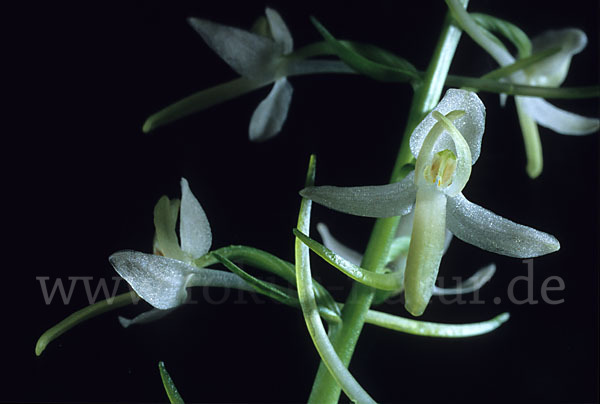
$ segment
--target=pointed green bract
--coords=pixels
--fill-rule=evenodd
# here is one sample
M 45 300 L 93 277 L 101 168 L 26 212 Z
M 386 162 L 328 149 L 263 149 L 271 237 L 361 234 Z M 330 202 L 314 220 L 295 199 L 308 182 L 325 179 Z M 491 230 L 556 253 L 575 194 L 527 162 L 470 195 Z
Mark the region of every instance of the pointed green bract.
M 365 285 L 379 289 L 392 291 L 397 290 L 402 287 L 402 280 L 398 278 L 397 274 L 393 273 L 383 274 L 365 270 L 356 265 L 335 253 L 315 240 L 301 232 L 297 229 L 293 229 L 293 233 L 297 237 L 313 251 L 327 262 L 351 278 Z
M 377 80 L 386 81 L 406 82 L 410 81 L 415 83 L 419 81 L 420 77 L 415 68 L 406 61 L 399 67 L 400 63 L 394 63 L 394 59 L 385 53 L 376 51 L 376 48 L 369 46 L 362 47 L 363 52 L 372 57 L 377 54 L 381 53 L 381 57 L 377 57 L 378 61 L 369 60 L 356 50 L 361 50 L 361 46 L 351 46 L 346 42 L 339 41 L 321 24 L 312 16 L 311 20 L 319 32 L 330 45 L 335 53 L 349 66 L 358 72 L 364 74 Z M 384 65 L 380 61 L 392 62 L 396 66 Z
M 164 362 L 160 361 L 158 365 L 161 378 L 166 393 L 168 397 L 171 404 L 185 404 L 175 385 L 171 377 L 167 371 Z
M 267 252 L 247 246 L 236 245 L 221 248 L 211 252 L 200 258 L 194 261 L 197 267 L 206 267 L 220 262 L 216 257 L 217 254 L 230 260 L 249 265 L 261 270 L 266 271 L 280 277 L 295 287 L 296 287 L 296 278 L 294 265 L 275 256 Z M 338 317 L 341 315 L 339 308 L 337 304 L 331 295 L 322 285 L 313 280 L 314 292 L 319 306 L 333 313 Z
M 511 42 L 516 47 L 520 57 L 526 57 L 532 54 L 532 45 L 527 35 L 517 26 L 507 21 L 490 15 L 479 13 L 470 13 L 471 17 L 484 29 L 488 31 L 493 31 L 499 33 Z

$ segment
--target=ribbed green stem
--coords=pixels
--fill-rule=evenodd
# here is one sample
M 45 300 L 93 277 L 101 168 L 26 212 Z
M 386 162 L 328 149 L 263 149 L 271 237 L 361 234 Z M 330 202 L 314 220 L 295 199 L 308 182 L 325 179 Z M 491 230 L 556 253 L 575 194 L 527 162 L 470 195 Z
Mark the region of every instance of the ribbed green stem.
M 416 88 L 401 146 L 391 176 L 391 182 L 398 182 L 407 172 L 401 169 L 414 160 L 409 147 L 409 137 L 416 126 L 424 117 L 439 101 L 452 59 L 462 32 L 452 24 L 452 19 L 448 13 L 444 21 L 441 34 L 433 56 L 421 85 Z M 375 293 L 373 289 L 355 282 L 342 311 L 343 325 L 334 329 L 330 336 L 331 341 L 343 363 L 348 366 L 355 348 Z M 362 263 L 361 267 L 376 272 L 380 272 L 384 269 L 390 246 L 396 231 L 400 217 L 377 219 L 374 227 Z M 320 404 L 337 403 L 341 392 L 340 387 L 329 373 L 326 366 L 320 364 L 309 400 L 310 403 Z M 463 0 L 464 7 L 468 1 Z

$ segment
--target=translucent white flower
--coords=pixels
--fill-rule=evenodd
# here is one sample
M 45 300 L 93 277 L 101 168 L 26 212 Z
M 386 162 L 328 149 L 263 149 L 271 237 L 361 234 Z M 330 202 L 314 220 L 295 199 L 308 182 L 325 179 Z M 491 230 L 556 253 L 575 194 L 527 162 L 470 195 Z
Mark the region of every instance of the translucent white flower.
M 527 172 L 533 179 L 541 173 L 543 165 L 543 160 L 538 130 L 536 124 L 549 128 L 560 134 L 571 135 L 584 135 L 596 132 L 600 127 L 600 119 L 584 117 L 558 108 L 541 98 L 535 97 L 516 96 L 515 101 L 524 138 L 527 158 Z M 532 40 L 532 49 L 534 53 L 553 48 L 560 48 L 557 53 L 531 66 L 524 71 L 513 74 L 511 80 L 517 83 L 553 87 L 559 87 L 566 78 L 572 57 L 583 50 L 587 43 L 587 37 L 583 31 L 573 28 L 547 31 Z M 509 64 L 515 62 L 511 55 L 507 55 L 505 63 Z
M 541 98 L 533 97 L 515 96 L 515 102 L 523 135 L 527 160 L 527 165 L 526 169 L 530 177 L 534 178 L 541 174 L 543 163 L 541 144 L 537 124 L 551 129 L 560 134 L 573 135 L 583 135 L 596 132 L 600 127 L 600 120 L 596 118 L 588 118 L 558 108 Z M 560 49 L 557 53 L 529 67 L 523 71 L 517 71 L 508 78 L 515 83 L 544 86 L 559 86 L 565 79 L 573 56 L 583 50 L 587 43 L 587 37 L 584 32 L 578 29 L 569 28 L 560 30 L 548 31 L 532 40 L 532 49 L 533 53 L 555 48 Z M 457 0 L 446 0 L 454 18 L 470 37 L 489 53 L 501 66 L 507 66 L 515 63 L 515 59 L 506 48 L 493 39 L 485 30 L 481 28 L 473 18 Z M 501 96 L 502 105 L 507 96 Z
M 379 186 L 353 187 L 345 188 L 326 186 L 307 188 L 301 191 L 301 195 L 330 208 L 351 214 L 370 217 L 386 217 L 407 214 L 414 203 L 414 218 L 404 280 L 407 311 L 417 316 L 422 314 L 432 294 L 444 249 L 446 228 L 460 239 L 488 251 L 519 258 L 534 257 L 557 251 L 560 245 L 553 236 L 513 222 L 469 201 L 463 196 L 462 191 L 470 176 L 471 168 L 479 156 L 485 121 L 485 107 L 475 93 L 462 90 L 450 89 L 435 109 L 425 117 L 413 132 L 410 139 L 410 148 L 417 160 L 414 172 L 398 183 Z
M 208 220 L 200 204 L 191 191 L 186 179 L 182 177 L 181 184 L 182 200 L 170 200 L 165 196 L 160 199 L 155 208 L 154 216 L 156 232 L 154 247 L 155 255 L 129 250 L 120 251 L 111 255 L 109 261 L 121 277 L 126 280 L 138 295 L 157 309 L 140 315 L 132 320 L 120 318 L 121 324 L 127 326 L 133 323 L 142 323 L 161 318 L 167 310 L 177 307 L 184 303 L 187 297 L 186 287 L 199 286 L 232 287 L 252 291 L 251 286 L 233 273 L 222 271 L 195 267 L 191 263 L 208 252 L 211 246 L 212 234 Z M 179 232 L 179 241 L 176 232 L 176 223 L 180 215 Z
M 285 59 L 293 50 L 293 39 L 284 21 L 276 11 L 270 8 L 266 8 L 265 12 L 268 24 L 269 37 L 202 19 L 192 18 L 188 20 L 190 24 L 201 36 L 208 45 L 234 70 L 239 74 L 258 83 L 257 87 L 275 81 L 269 94 L 258 106 L 252 116 L 249 128 L 249 136 L 251 141 L 264 141 L 279 133 L 286 119 L 292 95 L 293 89 L 286 76 L 291 75 L 333 71 L 349 72 L 353 71 L 338 61 L 309 60 L 291 61 Z

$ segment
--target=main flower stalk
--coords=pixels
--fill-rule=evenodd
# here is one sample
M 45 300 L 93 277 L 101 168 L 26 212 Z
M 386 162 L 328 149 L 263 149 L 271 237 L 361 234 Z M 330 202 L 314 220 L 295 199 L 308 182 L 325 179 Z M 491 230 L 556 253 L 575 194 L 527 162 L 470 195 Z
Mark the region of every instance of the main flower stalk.
M 461 35 L 461 30 L 452 24 L 452 17 L 447 13 L 437 45 L 422 84 L 415 91 L 402 141 L 392 173 L 390 182 L 399 182 L 407 172 L 402 167 L 413 162 L 409 141 L 411 133 L 417 125 L 439 102 L 452 60 Z M 366 315 L 374 298 L 375 290 L 359 283 L 354 284 L 342 311 L 342 325 L 330 331 L 330 339 L 343 363 L 348 366 L 364 324 Z M 378 219 L 375 223 L 361 266 L 366 269 L 376 272 L 382 272 L 385 268 L 387 256 L 399 222 L 400 217 L 394 217 Z M 314 382 L 309 402 L 323 404 L 338 402 L 341 391 L 340 387 L 330 374 L 325 365 L 321 362 Z M 467 6 L 468 0 L 462 0 L 463 6 Z

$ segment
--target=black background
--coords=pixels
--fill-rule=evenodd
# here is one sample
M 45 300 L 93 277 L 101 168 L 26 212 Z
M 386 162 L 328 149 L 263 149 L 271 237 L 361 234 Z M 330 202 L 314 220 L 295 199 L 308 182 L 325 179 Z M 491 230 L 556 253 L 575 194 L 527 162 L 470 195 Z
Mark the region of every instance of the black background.
M 291 78 L 295 90 L 284 132 L 264 144 L 249 143 L 247 129 L 252 111 L 269 90 L 264 88 L 146 135 L 140 132 L 146 116 L 190 93 L 232 79 L 236 76 L 186 24 L 185 17 L 196 16 L 248 28 L 265 7 L 260 1 L 20 3 L 19 8 L 4 8 L 5 48 L 3 61 L 5 84 L 4 176 L 5 258 L 4 264 L 2 402 L 166 402 L 156 363 L 164 360 L 184 398 L 190 402 L 303 402 L 308 397 L 318 360 L 299 311 L 260 298 L 218 290 L 192 291 L 197 304 L 185 306 L 158 323 L 123 329 L 112 312 L 76 327 L 50 345 L 40 358 L 34 356 L 35 341 L 44 330 L 88 303 L 80 283 L 67 306 L 58 299 L 46 306 L 37 277 L 67 280 L 69 276 L 92 276 L 95 282 L 115 275 L 106 258 L 120 248 L 151 252 L 153 206 L 162 194 L 179 197 L 179 178 L 184 175 L 209 216 L 213 231 L 213 247 L 246 243 L 290 260 L 294 257 L 292 234 L 309 153 L 317 153 L 319 184 L 354 185 L 385 183 L 391 170 L 411 98 L 409 85 L 378 83 L 363 77 L 323 76 Z M 489 335 L 459 341 L 418 337 L 365 326 L 350 368 L 372 397 L 383 402 L 534 402 L 596 402 L 598 396 L 598 134 L 569 138 L 541 128 L 546 169 L 535 182 L 526 177 L 524 153 L 513 100 L 500 109 L 497 94 L 481 94 L 489 113 L 482 153 L 464 193 L 469 199 L 510 219 L 552 233 L 562 242 L 560 252 L 534 260 L 533 294 L 539 301 L 542 282 L 550 276 L 561 276 L 567 288 L 549 297 L 564 300 L 563 305 L 509 303 L 507 288 L 513 277 L 528 274 L 521 260 L 493 255 L 455 239 L 441 267 L 442 276 L 467 276 L 492 261 L 498 265 L 497 274 L 479 295 L 486 304 L 444 305 L 435 298 L 422 319 L 450 323 L 481 321 L 508 310 L 512 320 Z M 320 39 L 307 17 L 314 15 L 338 37 L 374 43 L 402 55 L 422 69 L 428 62 L 446 9 L 442 1 L 412 2 L 270 2 L 286 20 L 298 47 Z M 598 7 L 594 1 L 573 1 L 552 7 L 546 1 L 473 1 L 471 10 L 493 13 L 517 24 L 533 37 L 547 28 L 578 27 L 586 31 L 590 41 L 584 52 L 574 58 L 566 86 L 598 84 Z M 357 250 L 366 244 L 373 220 L 346 216 L 315 206 L 312 222 L 325 221 L 337 237 Z M 496 67 L 495 62 L 464 36 L 451 72 L 478 76 Z M 351 281 L 314 258 L 313 273 L 343 301 Z M 587 116 L 598 115 L 598 100 L 552 102 Z M 400 303 L 382 305 L 381 310 L 407 316 Z M 120 309 L 119 314 L 134 316 L 148 306 Z M 515 295 L 526 298 L 526 282 L 516 283 Z

